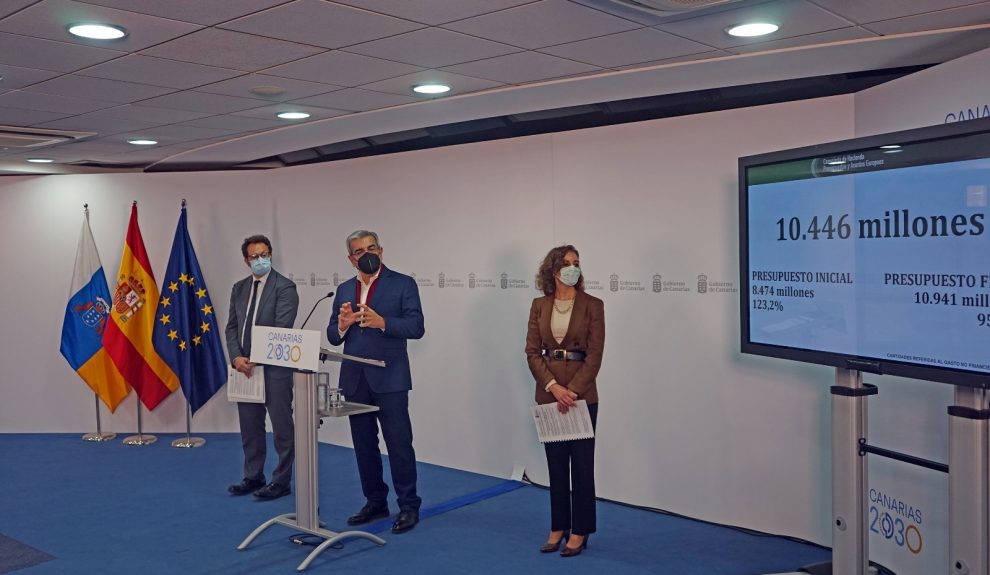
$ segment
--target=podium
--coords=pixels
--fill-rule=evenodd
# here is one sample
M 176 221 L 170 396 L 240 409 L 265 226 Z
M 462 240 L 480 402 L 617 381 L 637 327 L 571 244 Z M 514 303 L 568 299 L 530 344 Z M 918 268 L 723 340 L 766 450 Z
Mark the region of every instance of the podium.
M 287 332 L 294 337 L 316 342 L 316 352 L 303 342 L 297 355 L 295 350 L 285 355 L 285 360 L 265 361 L 269 358 L 251 356 L 252 362 L 293 367 L 299 370 L 293 375 L 295 442 L 295 512 L 276 516 L 264 522 L 252 531 L 238 546 L 237 550 L 244 550 L 264 531 L 274 525 L 283 525 L 323 539 L 297 567 L 297 571 L 303 571 L 327 548 L 345 539 L 352 538 L 366 539 L 380 545 L 387 543 L 378 536 L 359 530 L 336 532 L 322 528 L 318 515 L 319 498 L 318 479 L 318 445 L 317 432 L 321 416 L 337 418 L 378 411 L 376 406 L 345 402 L 338 406 L 328 406 L 321 412 L 318 403 L 318 374 L 316 370 L 320 361 L 350 361 L 384 368 L 386 363 L 319 348 L 320 332 L 293 330 L 255 326 L 252 336 L 253 341 L 269 341 L 268 335 L 274 331 Z

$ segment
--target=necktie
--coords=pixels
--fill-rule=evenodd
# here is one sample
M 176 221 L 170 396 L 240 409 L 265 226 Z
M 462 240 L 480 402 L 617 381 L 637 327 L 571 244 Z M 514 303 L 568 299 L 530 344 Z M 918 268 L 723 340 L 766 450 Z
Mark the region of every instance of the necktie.
M 242 345 L 242 352 L 244 356 L 250 358 L 251 344 L 251 330 L 254 323 L 254 319 L 257 300 L 257 293 L 260 280 L 255 280 L 253 284 L 252 294 L 245 322 L 245 327 Z

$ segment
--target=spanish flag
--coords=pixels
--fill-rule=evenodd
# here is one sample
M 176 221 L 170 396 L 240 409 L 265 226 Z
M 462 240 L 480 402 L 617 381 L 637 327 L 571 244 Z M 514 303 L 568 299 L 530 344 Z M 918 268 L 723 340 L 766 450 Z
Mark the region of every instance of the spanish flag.
M 126 381 L 134 388 L 141 400 L 149 410 L 153 410 L 162 400 L 179 387 L 179 382 L 174 372 L 158 355 L 152 341 L 156 310 L 159 294 L 138 225 L 136 201 L 132 207 L 120 268 L 113 290 L 110 318 L 103 335 L 103 346 Z
M 102 346 L 102 337 L 109 320 L 111 299 L 104 273 L 89 224 L 87 209 L 80 236 L 67 306 L 63 323 L 60 350 L 71 366 L 107 406 L 112 413 L 129 392 L 130 388 Z

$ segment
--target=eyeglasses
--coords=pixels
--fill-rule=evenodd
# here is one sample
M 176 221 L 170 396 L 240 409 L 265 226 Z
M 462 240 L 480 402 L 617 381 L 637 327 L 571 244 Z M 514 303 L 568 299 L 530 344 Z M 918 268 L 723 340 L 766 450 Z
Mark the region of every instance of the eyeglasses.
M 265 252 L 267 253 L 253 254 L 249 254 L 246 258 L 251 261 L 256 261 L 261 258 L 266 258 L 266 259 L 270 257 L 270 253 Z
M 351 252 L 351 257 L 358 257 L 362 256 L 365 252 L 378 253 L 380 250 L 380 246 L 372 244 L 366 248 L 359 248 Z

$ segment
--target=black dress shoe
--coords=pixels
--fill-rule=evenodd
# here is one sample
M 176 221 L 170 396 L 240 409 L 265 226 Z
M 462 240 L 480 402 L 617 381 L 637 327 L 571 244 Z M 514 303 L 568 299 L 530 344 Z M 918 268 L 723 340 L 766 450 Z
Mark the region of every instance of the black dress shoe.
M 265 483 L 264 479 L 249 479 L 245 478 L 239 484 L 233 484 L 228 487 L 228 492 L 234 495 L 239 496 L 246 495 L 253 492 L 266 484 Z
M 555 543 L 549 542 L 544 543 L 540 548 L 540 553 L 553 553 L 558 551 L 562 542 L 566 541 L 568 537 L 568 532 L 564 531 L 561 536 Z
M 582 543 L 579 547 L 575 548 L 570 547 L 566 545 L 563 548 L 560 553 L 560 557 L 571 557 L 575 556 L 580 555 L 582 551 L 588 547 L 588 541 L 590 537 L 590 534 L 584 536 L 584 539 Z
M 289 495 L 291 492 L 290 486 L 279 484 L 272 482 L 254 491 L 254 496 L 260 499 L 270 500 Z
M 387 504 L 380 504 L 366 503 L 359 512 L 349 517 L 346 521 L 348 525 L 361 525 L 377 519 L 387 518 L 390 515 Z
M 400 511 L 398 516 L 391 529 L 392 533 L 398 534 L 406 532 L 412 529 L 418 522 L 419 517 L 417 511 Z

